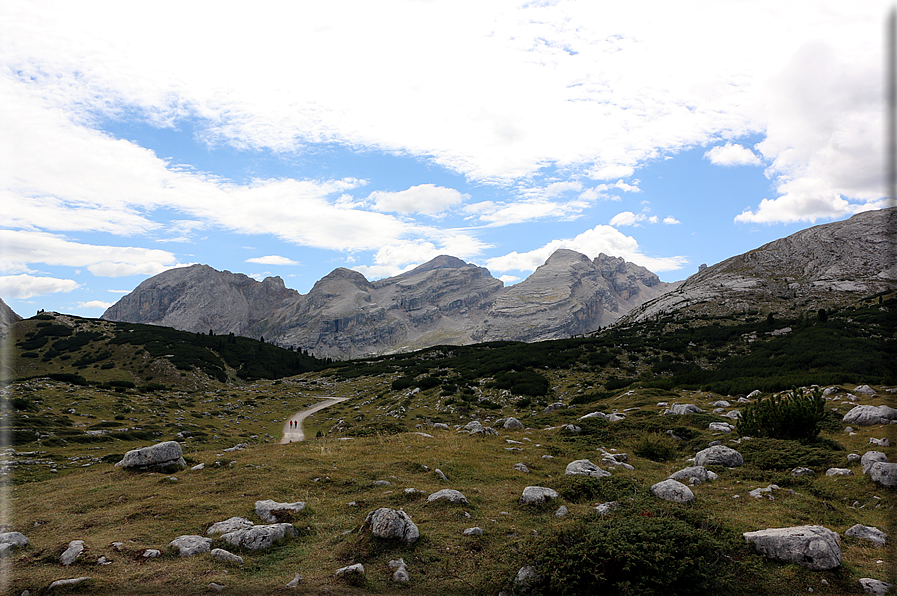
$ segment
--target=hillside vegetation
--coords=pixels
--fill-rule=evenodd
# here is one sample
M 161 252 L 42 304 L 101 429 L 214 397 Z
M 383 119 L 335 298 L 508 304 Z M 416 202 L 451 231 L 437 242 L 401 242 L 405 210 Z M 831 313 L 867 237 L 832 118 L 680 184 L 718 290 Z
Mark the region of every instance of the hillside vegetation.
M 685 320 L 672 316 L 565 340 L 529 344 L 514 342 L 429 348 L 415 353 L 330 363 L 249 339 L 174 332 L 164 328 L 46 315 L 18 322 L 14 332 L 17 381 L 7 389 L 4 429 L 14 441 L 3 462 L 14 511 L 6 529 L 24 532 L 31 544 L 13 555 L 8 594 L 42 593 L 55 579 L 86 576 L 81 593 L 204 594 L 214 581 L 231 594 L 278 594 L 297 573 L 304 576 L 295 593 L 359 593 L 494 594 L 509 588 L 520 567 L 531 565 L 542 577 L 533 594 L 729 594 L 860 593 L 859 577 L 895 581 L 893 541 L 883 548 L 843 534 L 855 523 L 879 527 L 893 536 L 895 492 L 872 483 L 848 454 L 879 450 L 895 461 L 894 447 L 869 446 L 870 439 L 893 437 L 893 425 L 861 427 L 849 434 L 840 418 L 856 404 L 883 404 L 895 384 L 894 295 L 884 293 L 840 310 L 780 320 L 759 312 Z M 241 554 L 243 566 L 229 566 L 204 555 L 180 559 L 167 543 L 183 533 L 204 535 L 209 525 L 239 515 L 256 521 L 254 502 L 266 499 L 306 502 L 306 509 L 289 520 L 300 534 L 263 551 L 241 551 L 216 540 L 215 545 Z M 826 397 L 815 437 L 749 439 L 708 428 L 711 422 L 736 423 L 724 414 L 758 402 L 743 397 L 757 388 L 766 394 L 809 385 L 838 388 Z M 817 571 L 768 561 L 744 542 L 743 531 L 818 523 L 842 535 L 843 564 L 832 571 Z M 713 440 L 735 448 L 745 457 L 741 468 L 711 467 L 720 478 L 691 487 L 697 500 L 682 505 L 655 498 L 648 488 L 682 468 Z M 132 473 L 113 466 L 128 450 L 166 440 L 180 442 L 189 468 L 172 473 Z M 420 529 L 421 539 L 409 547 L 374 538 L 361 529 L 368 513 L 380 507 L 403 508 Z M 286 418 L 330 396 L 349 398 L 306 419 L 307 442 L 277 445 Z M 605 453 L 626 453 L 630 471 L 618 465 L 607 478 L 565 475 L 566 464 L 583 458 L 601 464 Z M 553 488 L 560 498 L 545 506 L 520 505 L 519 498 L 527 485 Z M 427 503 L 426 496 L 444 488 L 462 491 L 468 504 Z M 86 550 L 71 567 L 61 566 L 58 555 L 75 539 L 85 541 Z M 412 581 L 406 585 L 393 584 L 388 562 L 405 560 Z M 366 578 L 350 580 L 335 577 L 336 568 L 363 562 Z M 661 415 L 674 402 L 697 404 L 702 414 Z M 499 432 L 472 435 L 460 429 L 474 419 Z M 526 430 L 505 430 L 500 423 L 513 415 Z M 596 412 L 626 416 L 616 423 L 584 415 Z M 860 383 L 874 386 L 876 396 L 849 393 Z M 850 468 L 852 476 L 825 476 L 829 467 Z M 612 500 L 619 505 L 603 516 L 594 507 Z M 792 468 L 811 467 L 816 475 L 793 477 Z M 152 547 L 165 553 L 152 560 L 141 555 Z M 760 499 L 748 492 L 776 484 Z M 463 530 L 477 526 L 483 535 L 464 535 Z

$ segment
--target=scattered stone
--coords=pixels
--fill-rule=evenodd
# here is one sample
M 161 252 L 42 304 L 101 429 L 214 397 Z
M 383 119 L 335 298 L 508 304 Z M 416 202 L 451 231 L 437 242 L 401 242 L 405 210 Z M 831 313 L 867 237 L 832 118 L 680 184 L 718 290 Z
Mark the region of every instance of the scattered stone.
M 532 566 L 523 566 L 518 572 L 512 583 L 512 594 L 526 594 L 530 593 L 532 586 L 541 581 L 541 577 Z
M 607 421 L 607 415 L 602 412 L 596 411 L 597 412 L 592 412 L 580 417 L 578 420 L 580 421 L 591 418 L 596 418 L 594 417 L 600 418 Z
M 285 517 L 302 511 L 306 506 L 305 502 L 283 503 L 279 503 L 269 499 L 255 502 L 255 513 L 262 519 L 270 524 L 278 523 Z
M 142 556 L 145 558 L 156 558 L 162 555 L 161 550 L 155 549 L 147 549 L 143 551 Z
M 377 480 L 372 482 L 372 486 L 380 487 L 383 486 L 389 486 L 392 484 L 388 481 L 384 480 Z
M 830 477 L 839 476 L 852 476 L 853 474 L 852 470 L 845 468 L 830 468 L 826 470 L 825 475 Z
M 115 466 L 130 470 L 145 471 L 153 469 L 164 469 L 173 467 L 180 468 L 186 467 L 186 463 L 183 457 L 182 449 L 179 443 L 175 441 L 167 441 L 158 444 L 129 451 L 125 455 Z
M 573 461 L 566 466 L 565 475 L 585 475 L 600 478 L 612 475 L 591 462 L 587 459 Z
M 233 531 L 225 534 L 221 536 L 222 539 L 233 546 L 243 548 L 250 550 L 260 550 L 270 548 L 275 543 L 289 536 L 295 537 L 298 533 L 294 526 L 288 523 L 276 523 L 268 525 L 256 525 L 250 528 Z
M 335 575 L 339 577 L 346 577 L 356 575 L 365 576 L 365 572 L 363 564 L 359 563 L 340 568 L 336 571 Z
M 443 423 L 434 423 L 432 427 L 433 430 L 450 430 L 449 426 L 447 424 Z
M 877 528 L 859 524 L 855 524 L 845 532 L 845 535 L 866 540 L 873 543 L 877 546 L 883 546 L 887 543 L 888 537 L 884 532 Z
M 224 521 L 214 523 L 207 530 L 207 535 L 222 534 L 253 527 L 255 524 L 246 518 L 234 516 Z
M 883 447 L 888 447 L 890 446 L 888 438 L 884 438 L 878 439 L 874 438 L 870 438 L 868 443 Z
M 211 590 L 217 592 L 222 592 L 225 588 L 225 586 L 221 584 L 215 583 L 217 582 L 211 582 L 206 586 Z
M 578 434 L 582 431 L 581 427 L 571 424 L 570 424 L 563 426 L 561 429 L 562 431 L 574 434 Z
M 859 581 L 864 593 L 869 594 L 873 594 L 877 596 L 883 596 L 889 593 L 892 588 L 892 584 L 884 582 L 883 581 L 871 578 L 861 578 Z
M 723 400 L 719 400 L 710 404 L 714 407 L 719 407 L 726 408 L 730 407 L 730 402 Z
M 471 434 L 485 433 L 485 430 L 482 424 L 478 421 L 474 420 L 465 425 L 463 429 Z
M 668 409 L 664 410 L 663 415 L 682 415 L 698 413 L 703 413 L 703 410 L 694 404 L 685 404 L 673 403 Z
M 396 583 L 407 583 L 410 581 L 410 577 L 408 573 L 406 564 L 402 558 L 395 560 L 391 560 L 389 563 L 389 567 L 394 570 L 392 577 L 392 581 Z
M 504 429 L 513 430 L 524 430 L 524 425 L 518 419 L 513 417 L 510 417 L 504 421 L 503 426 Z
M 115 541 L 117 542 L 112 542 L 111 545 L 116 552 L 121 552 L 124 548 L 124 544 L 123 542 Z
M 718 475 L 713 472 L 708 470 L 703 466 L 689 466 L 672 474 L 667 478 L 679 481 L 686 479 L 696 479 L 701 482 L 718 479 Z
M 97 561 L 97 565 L 104 566 L 109 565 L 113 562 L 109 560 L 104 556 L 100 556 Z
M 792 470 L 791 475 L 794 477 L 813 475 L 816 473 L 811 469 L 806 467 L 797 467 Z
M 555 517 L 560 518 L 566 516 L 569 512 L 568 507 L 561 505 L 555 513 Z
M 778 490 L 780 489 L 779 485 L 771 484 L 764 488 L 757 488 L 749 491 L 748 495 L 755 498 L 762 498 L 765 493 L 770 498 L 772 498 L 771 492 L 774 490 Z
M 867 474 L 872 466 L 874 464 L 878 462 L 888 462 L 888 458 L 883 452 L 877 451 L 868 451 L 861 457 L 861 462 L 863 474 Z
M 483 534 L 483 530 L 479 527 L 470 527 L 462 531 L 463 535 L 468 536 L 478 536 Z
M 731 424 L 722 422 L 713 422 L 708 425 L 708 430 L 712 431 L 729 433 L 735 430 L 735 426 Z
M 84 540 L 74 540 L 69 543 L 67 548 L 60 557 L 60 563 L 65 566 L 69 566 L 81 555 L 84 550 Z
M 438 468 L 434 470 L 435 475 L 439 477 L 442 480 L 448 482 L 448 480 L 444 473 L 439 469 Z
M 195 535 L 183 535 L 171 541 L 168 546 L 173 549 L 178 549 L 180 557 L 188 557 L 200 554 L 208 553 L 211 549 L 212 539 L 206 537 Z
M 408 514 L 401 509 L 396 510 L 384 507 L 368 513 L 361 531 L 370 531 L 373 536 L 384 539 L 397 540 L 407 546 L 417 541 L 420 536 L 418 528 L 413 522 Z
M 203 463 L 201 463 L 196 465 L 191 468 L 191 471 L 200 471 L 204 469 L 205 468 L 205 464 Z
M 297 573 L 291 581 L 287 583 L 285 587 L 295 589 L 299 586 L 303 579 L 301 575 Z
M 244 564 L 243 558 L 223 549 L 217 548 L 210 551 L 210 556 L 215 559 L 226 563 L 240 565 Z
M 611 501 L 609 502 L 601 503 L 594 508 L 601 516 L 605 515 L 618 507 L 619 503 L 616 501 Z
M 13 532 L 0 532 L 0 556 L 11 553 L 14 550 L 28 546 L 29 542 L 28 538 L 23 534 L 14 530 Z
M 427 502 L 432 502 L 444 500 L 454 504 L 469 504 L 467 498 L 459 491 L 452 489 L 443 489 L 428 496 Z
M 743 457 L 738 451 L 722 445 L 716 445 L 698 452 L 695 457 L 695 466 L 720 465 L 730 467 L 737 467 L 743 465 Z
M 555 402 L 545 407 L 542 413 L 547 413 L 555 410 L 567 408 L 567 405 L 561 402 Z
M 742 415 L 741 411 L 737 410 L 731 410 L 731 411 L 722 416 L 735 420 L 741 419 Z
M 73 586 L 89 580 L 92 578 L 85 576 L 76 578 L 64 579 L 57 580 L 51 583 L 48 588 L 48 591 L 60 587 Z
M 786 563 L 794 563 L 812 570 L 826 570 L 838 567 L 841 563 L 841 549 L 838 534 L 822 526 L 808 525 L 795 527 L 767 529 L 743 534 L 746 541 L 754 544 L 757 551 L 771 559 Z
M 857 393 L 872 396 L 876 395 L 876 391 L 868 385 L 860 385 L 854 389 L 853 393 Z
M 897 487 L 897 463 L 876 462 L 869 468 L 869 476 L 872 481 L 883 486 L 891 488 Z
M 854 462 L 861 461 L 861 457 L 860 454 L 856 453 L 851 453 L 847 455 L 847 458 L 848 462 L 852 463 Z
M 687 486 L 676 480 L 671 479 L 667 479 L 651 486 L 650 491 L 657 497 L 661 499 L 678 503 L 686 503 L 694 501 L 695 497 L 693 493 Z
M 545 503 L 551 500 L 560 497 L 558 493 L 552 489 L 544 487 L 533 486 L 529 486 L 524 489 L 519 503 L 525 504 L 540 503 Z
M 846 424 L 854 424 L 862 426 L 867 426 L 879 424 L 888 424 L 892 420 L 897 419 L 897 409 L 891 408 L 887 406 L 857 405 L 847 412 L 841 420 Z
M 513 470 L 525 473 L 530 473 L 530 471 L 527 466 L 523 463 L 517 463 L 513 465 Z

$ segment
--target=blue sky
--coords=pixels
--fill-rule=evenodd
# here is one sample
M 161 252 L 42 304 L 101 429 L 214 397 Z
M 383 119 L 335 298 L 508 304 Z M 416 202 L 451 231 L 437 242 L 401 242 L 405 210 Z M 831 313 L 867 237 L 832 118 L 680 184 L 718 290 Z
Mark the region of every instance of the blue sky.
M 302 293 L 336 267 L 352 267 L 371 279 L 397 274 L 444 253 L 485 267 L 508 284 L 525 278 L 557 248 L 622 256 L 671 281 L 801 229 L 885 206 L 882 178 L 882 37 L 887 3 L 801 2 L 632 2 L 620 7 L 588 0 L 546 2 L 386 0 L 381 2 L 259 3 L 251 8 L 228 3 L 10 2 L 0 8 L 0 298 L 25 317 L 41 308 L 94 317 L 148 277 L 172 267 L 201 263 L 261 279 L 274 274 Z

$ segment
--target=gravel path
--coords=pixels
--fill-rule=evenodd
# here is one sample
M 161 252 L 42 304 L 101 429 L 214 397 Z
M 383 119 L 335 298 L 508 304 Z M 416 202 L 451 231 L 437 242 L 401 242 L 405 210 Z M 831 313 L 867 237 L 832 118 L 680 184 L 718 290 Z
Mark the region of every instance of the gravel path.
M 293 442 L 303 441 L 305 437 L 302 428 L 302 422 L 308 416 L 320 410 L 345 400 L 349 398 L 338 398 L 333 397 L 326 398 L 321 402 L 309 408 L 296 413 L 289 420 L 284 423 L 283 432 L 283 436 L 280 441 L 280 444 L 285 444 Z M 291 428 L 291 422 L 297 423 Z

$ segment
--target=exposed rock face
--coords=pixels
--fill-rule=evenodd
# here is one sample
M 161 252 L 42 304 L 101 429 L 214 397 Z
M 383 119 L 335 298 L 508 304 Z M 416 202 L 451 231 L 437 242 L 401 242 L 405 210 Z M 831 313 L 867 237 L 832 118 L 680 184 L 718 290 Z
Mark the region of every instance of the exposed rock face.
M 507 289 L 485 269 L 449 256 L 440 256 L 404 274 L 371 282 L 358 272 L 340 267 L 318 281 L 306 296 L 285 288 L 279 277 L 258 282 L 244 275 L 218 271 L 202 265 L 170 270 L 147 280 L 105 312 L 103 319 L 163 325 L 194 332 L 263 337 L 278 345 L 297 346 L 320 357 L 346 358 L 441 345 L 459 345 L 492 340 L 528 341 L 563 338 L 610 324 L 628 310 L 678 285 L 661 282 L 652 272 L 621 259 L 601 254 L 594 260 L 570 250 L 559 250 L 527 280 Z
M 182 450 L 180 444 L 175 441 L 167 441 L 158 444 L 126 452 L 124 458 L 114 465 L 127 469 L 143 471 L 155 469 L 165 469 L 171 467 L 185 467 L 186 463 L 182 456 Z
M 800 526 L 787 528 L 777 528 L 744 533 L 745 540 L 754 544 L 757 550 L 771 559 L 787 563 L 794 563 L 812 570 L 825 570 L 837 567 L 841 564 L 841 556 L 840 539 L 836 533 L 821 526 Z
M 894 259 L 893 230 L 897 228 L 897 207 L 860 213 L 847 220 L 812 227 L 701 270 L 687 279 L 674 291 L 635 308 L 620 320 L 624 323 L 633 323 L 650 319 L 662 313 L 684 310 L 697 314 L 723 314 L 759 308 L 765 311 L 786 312 L 798 308 L 803 311 L 836 306 L 862 296 L 897 287 L 897 266 Z
M 23 318 L 18 315 L 4 302 L 0 298 L 0 337 L 4 337 L 6 333 L 6 329 Z

